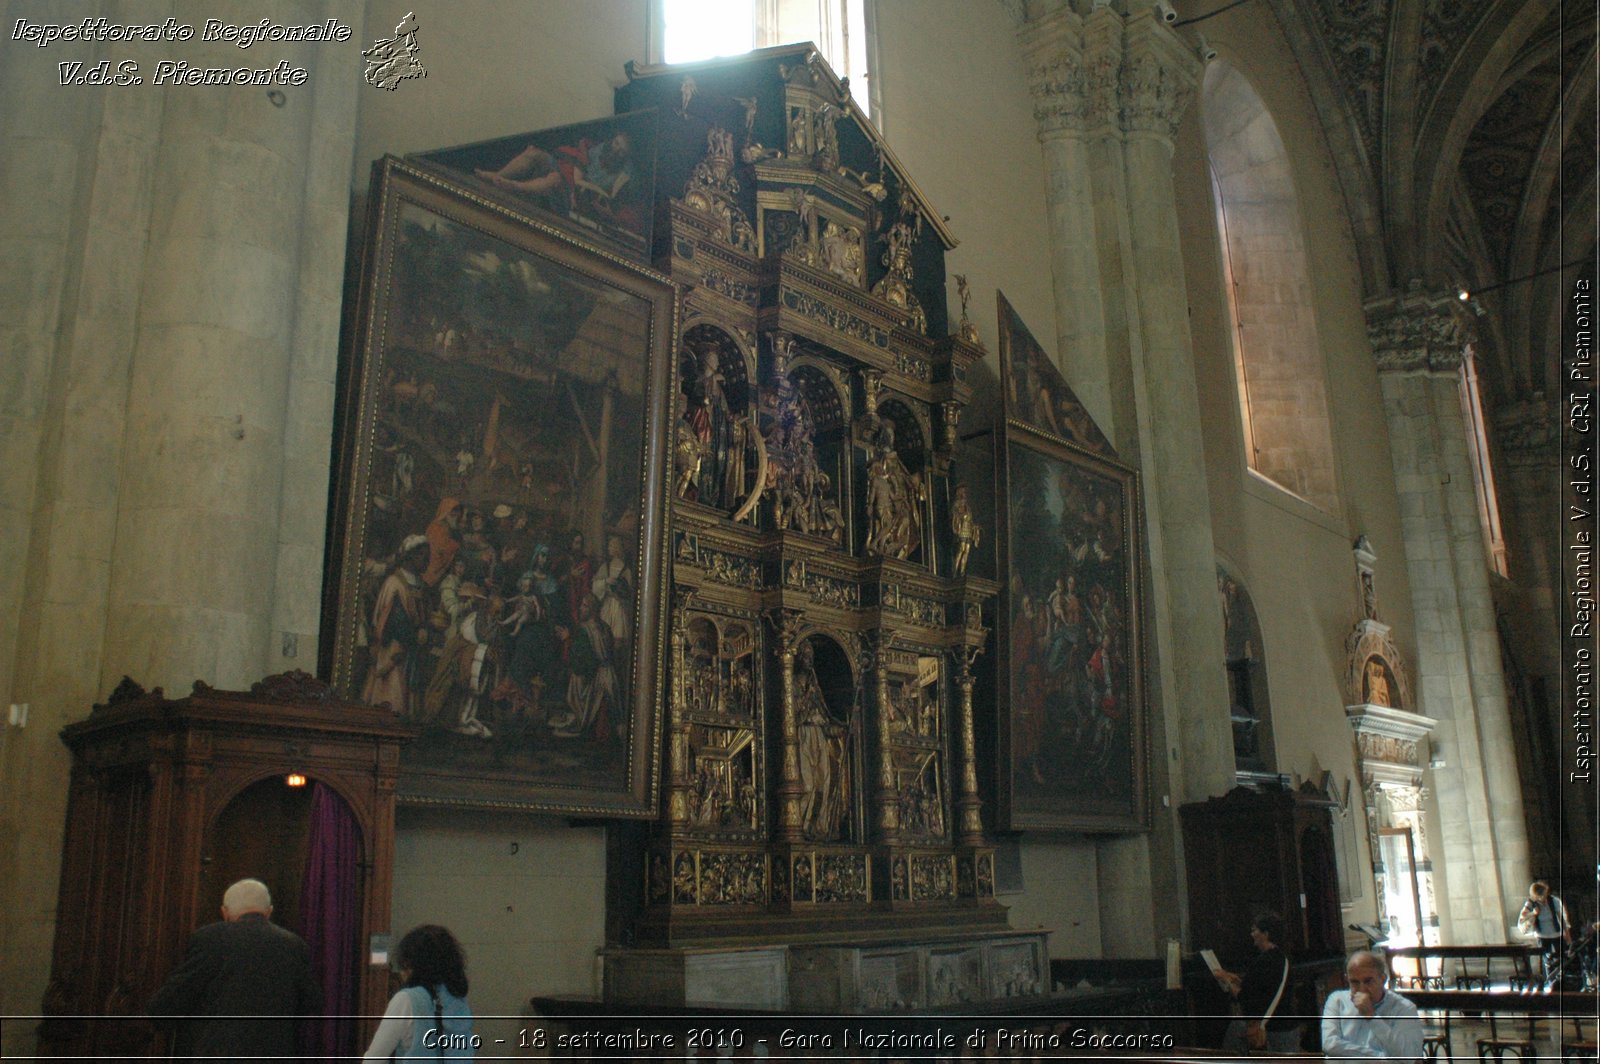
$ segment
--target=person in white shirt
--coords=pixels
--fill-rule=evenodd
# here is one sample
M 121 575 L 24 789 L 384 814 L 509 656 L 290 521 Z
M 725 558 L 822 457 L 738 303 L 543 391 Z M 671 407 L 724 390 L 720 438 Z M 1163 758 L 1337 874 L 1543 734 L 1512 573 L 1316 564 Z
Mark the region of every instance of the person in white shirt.
M 1346 969 L 1347 990 L 1336 991 L 1328 997 L 1323 1013 L 1322 1030 L 1322 1049 L 1327 1059 L 1379 1058 L 1417 1062 L 1423 1057 L 1423 1033 L 1416 1006 L 1396 992 L 1387 989 L 1388 972 L 1382 956 L 1369 951 L 1358 951 L 1349 958 Z

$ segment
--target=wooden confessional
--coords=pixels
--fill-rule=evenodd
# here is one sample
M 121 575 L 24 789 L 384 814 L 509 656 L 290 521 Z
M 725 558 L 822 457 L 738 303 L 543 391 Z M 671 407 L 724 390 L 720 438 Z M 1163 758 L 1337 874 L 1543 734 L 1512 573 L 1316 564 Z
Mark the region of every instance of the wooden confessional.
M 174 700 L 125 680 L 107 702 L 61 733 L 73 755 L 52 966 L 39 1033 L 41 1056 L 140 1056 L 159 1050 L 160 1035 L 143 1016 L 147 1001 L 181 957 L 190 931 L 218 918 L 222 891 L 240 877 L 262 878 L 273 891 L 276 923 L 301 931 L 301 892 L 314 787 L 328 788 L 358 840 L 349 872 L 357 929 L 347 977 L 353 988 L 348 1013 L 382 1014 L 387 994 L 387 970 L 369 963 L 371 937 L 389 932 L 395 789 L 400 747 L 413 734 L 384 709 L 336 700 L 328 687 L 301 671 L 267 678 L 247 692 L 219 691 L 197 681 L 190 696 Z M 289 774 L 305 777 L 306 786 L 289 787 Z

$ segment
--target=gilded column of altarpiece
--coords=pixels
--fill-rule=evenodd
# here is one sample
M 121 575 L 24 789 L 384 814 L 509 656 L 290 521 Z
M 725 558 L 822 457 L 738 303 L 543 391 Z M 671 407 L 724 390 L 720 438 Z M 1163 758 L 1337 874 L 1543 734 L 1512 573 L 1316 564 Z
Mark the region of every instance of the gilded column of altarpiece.
M 654 259 L 683 292 L 671 468 L 670 607 L 662 815 L 651 834 L 639 942 L 669 945 L 761 939 L 795 941 L 870 931 L 1004 926 L 994 895 L 994 856 L 980 825 L 972 714 L 973 665 L 989 640 L 982 613 L 998 586 L 965 573 L 975 525 L 952 471 L 959 413 L 971 396 L 965 374 L 985 354 L 968 319 L 946 328 L 943 259 L 950 235 L 826 66 L 789 48 L 751 64 L 631 71 L 617 109 L 657 108 L 661 140 Z M 672 144 L 693 148 L 675 163 Z

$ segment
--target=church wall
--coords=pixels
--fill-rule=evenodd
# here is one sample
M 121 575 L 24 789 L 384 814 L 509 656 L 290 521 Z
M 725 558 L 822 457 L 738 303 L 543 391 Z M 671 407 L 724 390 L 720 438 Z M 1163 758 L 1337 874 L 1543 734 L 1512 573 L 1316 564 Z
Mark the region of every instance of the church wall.
M 511 814 L 471 815 L 435 809 L 402 807 L 397 818 L 393 922 L 395 941 L 409 929 L 423 923 L 444 923 L 458 936 L 467 955 L 473 1007 L 479 1015 L 516 1016 L 525 1013 L 528 998 L 533 994 L 597 995 L 595 952 L 604 940 L 605 828 L 569 826 L 564 820 Z
M 1248 470 L 1229 315 L 1205 144 L 1197 110 L 1191 112 L 1180 135 L 1176 166 L 1207 459 L 1217 550 L 1246 581 L 1261 621 L 1279 773 L 1317 782 L 1330 770 L 1340 788 L 1353 779 L 1362 896 L 1349 918 L 1370 920 L 1376 913 L 1351 730 L 1345 719 L 1345 637 L 1363 613 L 1351 543 L 1365 533 L 1379 555 L 1377 585 L 1380 619 L 1391 625 L 1402 652 L 1415 662 L 1410 591 L 1402 551 L 1399 513 L 1380 391 L 1360 309 L 1360 275 L 1343 201 L 1306 89 L 1273 20 L 1241 16 L 1212 19 L 1205 27 L 1207 42 L 1247 77 L 1276 122 L 1289 160 L 1299 204 L 1328 407 L 1337 498 L 1331 514 L 1291 495 Z
M 6 729 L 1 770 L 10 797 L 0 820 L 0 879 L 9 889 L 0 948 L 0 1003 L 9 1015 L 37 1013 L 49 973 L 69 758 L 57 732 L 105 697 L 124 673 L 179 694 L 197 677 L 222 686 L 245 686 L 268 670 L 270 630 L 278 619 L 315 633 L 347 179 L 347 152 L 358 73 L 332 69 L 332 51 L 314 44 L 259 49 L 309 69 L 308 89 L 284 96 L 281 112 L 259 91 L 62 87 L 58 62 L 136 61 L 146 73 L 172 54 L 164 43 L 8 45 L 1 67 L 7 90 L 0 131 L 13 148 L 3 168 L 5 336 L 0 337 L 0 533 L 12 547 L 0 572 L 0 689 L 29 708 L 26 726 Z M 134 4 L 7 4 L 9 18 L 60 24 L 94 14 L 129 23 L 151 15 Z M 280 12 L 289 20 L 353 19 L 350 0 L 314 0 Z M 165 5 L 180 24 L 249 14 L 203 5 Z M 32 1023 L 5 1024 L 6 1055 L 32 1047 Z M 312 485 L 307 506 L 280 489 L 290 463 Z M 188 59 L 237 59 L 237 47 L 194 43 Z M 274 581 L 287 571 L 301 590 L 274 609 Z M 291 364 L 304 376 L 286 390 Z
M 18 888 L 5 922 L 2 1002 L 12 1015 L 37 1010 L 45 977 L 68 758 L 54 733 L 108 693 L 117 663 L 103 654 L 124 411 L 135 316 L 123 305 L 131 262 L 142 262 L 160 117 L 149 94 L 104 95 L 107 118 L 54 92 L 36 109 L 21 88 L 8 94 L 0 135 L 25 134 L 28 169 L 0 169 L 5 230 L 25 255 L 0 257 L 33 286 L 0 285 L 0 293 L 23 292 L 27 315 L 0 314 L 0 340 L 25 356 L 0 373 L 0 531 L 17 549 L 0 566 L 0 601 L 28 607 L 0 618 L 0 687 L 37 699 L 28 729 L 8 732 L 1 758 L 10 794 L 0 827 L 0 875 Z M 1361 612 L 1349 542 L 1364 531 L 1377 549 L 1380 612 L 1413 662 L 1415 645 L 1385 422 L 1360 310 L 1357 265 L 1337 186 L 1301 84 L 1261 73 L 1295 68 L 1271 21 L 1247 10 L 1208 21 L 1205 33 L 1248 76 L 1275 115 L 1295 170 L 1323 355 L 1341 512 L 1321 515 L 1246 472 L 1210 194 L 1194 109 L 1181 131 L 1175 167 L 1216 547 L 1246 579 L 1267 636 L 1280 772 L 1345 778 L 1355 771 L 1341 685 L 1344 636 Z M 1063 331 L 1055 319 L 1040 148 L 1012 20 L 1001 2 L 977 8 L 960 0 L 878 0 L 878 93 L 890 145 L 962 242 L 946 262 L 972 282 L 971 316 L 990 352 L 965 431 L 992 423 L 997 400 L 994 289 L 1000 287 L 1047 348 Z M 502 4 L 428 2 L 415 8 L 427 77 L 384 93 L 323 68 L 307 142 L 339 145 L 309 154 L 312 169 L 350 165 L 349 187 L 360 197 L 373 159 L 606 116 L 626 60 L 645 58 L 645 0 L 529 5 L 513 17 Z M 450 924 L 469 949 L 479 1012 L 518 1014 L 531 993 L 592 993 L 594 952 L 604 940 L 605 832 L 532 816 L 402 809 L 395 872 L 394 933 L 424 921 Z M 315 631 L 334 339 L 327 299 L 339 286 L 343 204 L 308 195 L 286 259 L 295 275 L 282 310 L 297 321 L 272 404 L 282 483 L 251 517 L 273 514 L 250 584 L 273 592 L 251 615 L 253 638 L 270 631 L 271 648 L 250 645 L 228 669 L 201 676 L 185 648 L 173 648 L 139 680 L 182 690 L 195 675 L 221 686 L 247 684 L 266 668 L 308 667 Z M 1169 835 L 1150 839 L 1146 873 L 1087 837 L 1023 838 L 1024 894 L 1005 896 L 1015 927 L 1051 926 L 1053 956 L 1148 955 L 1116 921 L 1120 898 L 1151 899 L 1147 881 L 1172 865 Z M 12 67 L 26 89 L 48 84 L 61 47 Z M 372 4 L 360 40 L 390 36 L 398 11 Z M 40 502 L 72 483 L 90 495 L 44 521 Z M 63 319 L 82 329 L 73 363 L 55 333 Z M 352 156 L 334 133 L 350 108 L 358 112 Z M 11 1054 L 32 1034 L 7 1024 L 4 1051 Z M 1164 767 L 1156 765 L 1152 804 L 1161 818 Z M 299 636 L 298 657 L 283 655 L 283 632 Z M 200 413 L 232 417 L 222 396 Z M 307 189 L 328 183 L 313 171 Z

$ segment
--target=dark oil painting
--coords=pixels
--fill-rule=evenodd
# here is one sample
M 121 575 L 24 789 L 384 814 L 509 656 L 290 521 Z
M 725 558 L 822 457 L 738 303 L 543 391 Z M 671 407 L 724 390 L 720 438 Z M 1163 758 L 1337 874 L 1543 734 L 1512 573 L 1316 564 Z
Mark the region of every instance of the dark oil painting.
M 386 160 L 363 299 L 358 372 L 344 410 L 346 468 L 342 477 L 344 532 L 333 670 L 335 686 L 348 695 L 390 707 L 420 733 L 402 757 L 402 798 L 623 815 L 646 815 L 654 792 L 662 558 L 663 440 L 673 306 L 671 288 L 656 276 L 507 212 L 486 208 L 429 173 Z
M 1009 422 L 1002 453 L 1006 527 L 1001 571 L 1007 574 L 1002 608 L 1002 777 L 1001 814 L 1011 829 L 1128 830 L 1145 826 L 1144 719 L 1136 552 L 1135 478 L 1131 470 L 1075 450 Z
M 1085 407 L 1065 381 L 1060 372 L 1003 294 L 997 292 L 1003 402 L 1008 417 L 1017 419 L 1036 429 L 1101 455 L 1115 457 L 1114 449 Z
M 537 209 L 560 225 L 609 240 L 641 258 L 647 252 L 651 233 L 655 167 L 655 111 L 640 111 L 587 122 L 420 154 L 418 158 L 457 171 L 466 185 L 522 207 Z

